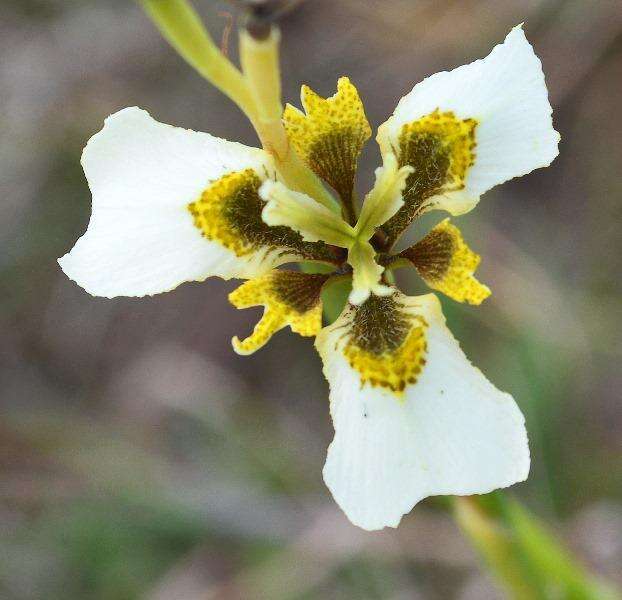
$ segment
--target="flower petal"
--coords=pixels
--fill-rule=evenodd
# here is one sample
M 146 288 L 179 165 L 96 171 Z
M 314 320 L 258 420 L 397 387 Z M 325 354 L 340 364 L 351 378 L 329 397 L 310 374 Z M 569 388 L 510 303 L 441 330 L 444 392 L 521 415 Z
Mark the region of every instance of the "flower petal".
M 338 80 L 336 95 L 326 99 L 322 98 L 307 86 L 302 86 L 301 99 L 305 113 L 288 104 L 285 109 L 283 116 L 285 127 L 290 141 L 296 151 L 316 174 L 321 177 L 337 191 L 344 202 L 349 202 L 352 196 L 357 160 L 364 144 L 371 135 L 371 129 L 365 115 L 363 106 L 356 89 L 346 76 Z
M 433 295 L 410 298 L 397 294 L 389 298 L 375 299 L 375 307 L 348 307 L 336 322 L 322 330 L 315 341 L 330 387 L 330 403 L 335 436 L 329 448 L 323 476 L 336 501 L 355 525 L 371 530 L 397 526 L 402 516 L 410 511 L 417 502 L 428 496 L 481 494 L 525 480 L 529 470 L 529 452 L 523 416 L 511 396 L 496 389 L 466 358 L 445 324 L 438 299 Z
M 401 252 L 399 256 L 407 259 L 417 270 L 420 275 L 431 288 L 440 291 L 456 301 L 478 305 L 490 295 L 490 289 L 476 280 L 473 275 L 480 262 L 480 257 L 467 246 L 458 228 L 450 223 L 448 217 L 432 229 L 429 234 L 411 247 Z
M 384 229 L 393 240 L 419 213 L 432 208 L 441 208 L 455 215 L 466 212 L 475 206 L 481 194 L 504 181 L 549 165 L 558 153 L 559 134 L 553 129 L 550 105 L 541 64 L 519 25 L 510 32 L 503 43 L 495 47 L 487 57 L 448 72 L 437 73 L 415 86 L 412 91 L 401 99 L 393 115 L 379 129 L 377 138 L 383 153 L 396 152 L 400 163 L 415 166 L 415 172 L 407 183 L 406 205 Z
M 102 296 L 140 296 L 167 291 L 186 281 L 200 281 L 210 276 L 247 278 L 264 273 L 275 266 L 312 251 L 296 234 L 295 240 L 270 230 L 261 220 L 262 201 L 256 193 L 262 181 L 275 175 L 271 159 L 265 152 L 200 133 L 159 123 L 145 111 L 135 107 L 125 109 L 107 118 L 103 129 L 91 138 L 83 153 L 82 162 L 93 197 L 92 214 L 87 231 L 70 252 L 58 260 L 63 271 L 91 294 Z M 240 236 L 240 230 L 250 235 Z M 239 212 L 242 204 L 247 210 Z M 244 224 L 235 220 L 245 218 Z M 242 238 L 241 246 L 235 242 Z
M 303 336 L 314 336 L 320 331 L 322 323 L 322 304 L 320 292 L 329 275 L 303 273 L 283 270 L 276 271 L 244 283 L 229 295 L 230 302 L 238 309 L 264 305 L 265 310 L 261 319 L 256 325 L 252 334 L 241 342 L 237 336 L 232 339 L 234 350 L 239 354 L 250 354 L 263 347 L 276 332 L 289 325 L 292 331 Z

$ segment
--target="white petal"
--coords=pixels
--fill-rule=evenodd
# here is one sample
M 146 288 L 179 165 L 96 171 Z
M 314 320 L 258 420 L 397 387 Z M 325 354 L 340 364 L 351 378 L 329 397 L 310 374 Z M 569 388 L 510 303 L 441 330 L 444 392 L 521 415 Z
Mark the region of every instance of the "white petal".
M 416 383 L 407 387 L 401 400 L 388 390 L 361 384 L 358 374 L 350 367 L 341 350 L 344 344 L 344 328 L 349 326 L 348 309 L 334 324 L 321 331 L 316 343 L 324 364 L 324 372 L 330 384 L 331 415 L 335 429 L 335 437 L 329 448 L 323 476 L 336 501 L 355 525 L 371 530 L 397 526 L 402 516 L 410 511 L 417 502 L 428 496 L 482 494 L 523 480 L 528 476 L 530 458 L 523 416 L 511 396 L 496 389 L 466 358 L 445 324 L 438 299 L 431 295 L 403 299 L 412 311 L 424 317 L 429 325 L 426 332 L 428 345 L 427 362 Z
M 514 177 L 526 174 L 537 168 L 548 166 L 558 154 L 559 134 L 553 129 L 550 104 L 541 63 L 526 38 L 521 26 L 516 26 L 508 35 L 503 43 L 496 46 L 487 57 L 451 71 L 434 74 L 415 86 L 413 90 L 401 99 L 392 117 L 379 128 L 378 141 L 384 154 L 395 147 L 403 125 L 431 113 L 438 108 L 441 112 L 453 111 L 458 119 L 476 118 L 478 122 L 476 133 L 475 164 L 467 170 L 465 190 L 453 193 L 460 205 L 450 211 L 456 213 L 464 212 L 475 205 L 479 196 L 492 187 Z
M 262 179 L 274 173 L 271 161 L 263 151 L 204 134 L 156 122 L 146 111 L 134 107 L 125 109 L 108 117 L 102 130 L 91 138 L 83 152 L 82 163 L 93 197 L 91 219 L 87 230 L 71 251 L 58 261 L 64 272 L 91 294 L 102 296 L 140 296 L 167 291 L 186 281 L 203 280 L 209 276 L 234 277 L 250 277 L 267 271 L 272 265 L 262 252 L 240 257 L 219 244 L 206 240 L 195 225 L 187 207 L 210 184 L 229 172 L 252 168 Z

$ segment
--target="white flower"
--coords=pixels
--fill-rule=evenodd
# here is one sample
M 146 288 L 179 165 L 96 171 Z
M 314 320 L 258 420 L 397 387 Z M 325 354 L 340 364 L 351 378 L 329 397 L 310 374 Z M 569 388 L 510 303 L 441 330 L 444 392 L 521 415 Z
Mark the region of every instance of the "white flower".
M 353 190 L 358 157 L 371 132 L 358 93 L 347 78 L 340 78 L 336 95 L 325 100 L 305 86 L 301 92 L 305 113 L 289 105 L 282 116 L 293 151 L 339 195 L 347 220 L 299 190 L 286 186 L 268 152 L 159 123 L 136 107 L 112 115 L 85 148 L 82 161 L 93 197 L 92 217 L 86 232 L 59 262 L 66 274 L 90 293 L 101 296 L 142 296 L 167 291 L 186 281 L 201 281 L 210 276 L 247 279 L 229 298 L 238 309 L 262 304 L 265 313 L 249 338 L 232 340 L 239 354 L 253 353 L 285 326 L 304 336 L 314 336 L 330 386 L 330 406 L 335 432 L 324 470 L 325 481 L 350 521 L 368 530 L 395 525 L 422 498 L 436 494 L 480 494 L 524 480 L 529 472 L 529 451 L 523 417 L 511 396 L 499 391 L 467 360 L 446 326 L 436 295 L 406 297 L 393 286 L 386 270 L 412 266 L 429 286 L 460 302 L 480 304 L 491 292 L 473 276 L 480 260 L 447 218 L 411 247 L 395 253 L 392 245 L 420 214 L 438 208 L 456 216 L 473 208 L 490 187 L 549 164 L 557 154 L 558 135 L 553 128 L 542 68 L 519 26 L 483 60 L 427 78 L 403 98 L 377 135 L 384 162 L 357 218 Z M 339 319 L 322 329 L 322 290 L 338 277 L 351 276 L 353 290 Z M 331 266 L 333 273 L 312 275 L 276 267 L 311 260 Z

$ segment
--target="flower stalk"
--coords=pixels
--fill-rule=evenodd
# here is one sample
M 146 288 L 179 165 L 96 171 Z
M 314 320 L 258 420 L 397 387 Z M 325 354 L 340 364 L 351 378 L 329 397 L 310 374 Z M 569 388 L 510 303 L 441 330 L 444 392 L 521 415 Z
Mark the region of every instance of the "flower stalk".
M 264 149 L 273 156 L 278 170 L 286 184 L 293 189 L 304 192 L 335 212 L 339 211 L 338 205 L 316 176 L 299 158 L 289 143 L 282 120 L 283 108 L 281 97 L 281 77 L 279 56 L 280 40 L 280 31 L 272 24 L 267 35 L 260 38 L 254 37 L 249 30 L 240 30 L 240 58 L 245 79 L 251 92 L 256 109 L 256 115 L 252 121 Z
M 254 122 L 256 118 L 256 109 L 250 90 L 242 74 L 220 50 L 215 44 L 192 5 L 186 0 L 140 0 L 141 5 L 164 37 L 179 54 L 200 74 L 228 97 Z
M 456 497 L 452 499 L 452 512 L 459 527 L 479 552 L 487 565 L 514 600 L 531 600 L 535 598 L 562 598 L 588 600 L 614 600 L 616 593 L 587 573 L 534 516 L 516 500 L 501 492 L 496 492 L 484 496 Z

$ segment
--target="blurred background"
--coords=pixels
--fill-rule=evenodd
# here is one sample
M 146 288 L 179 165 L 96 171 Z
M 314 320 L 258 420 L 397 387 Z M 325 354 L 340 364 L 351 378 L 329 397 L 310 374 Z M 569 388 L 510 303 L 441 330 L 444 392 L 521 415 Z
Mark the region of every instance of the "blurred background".
M 1 0 L 0 9 L 0 595 L 2 599 L 194 600 L 212 598 L 354 598 L 487 600 L 503 598 L 448 515 L 433 501 L 425 501 L 397 529 L 370 534 L 349 525 L 322 483 L 321 470 L 331 434 L 326 386 L 312 342 L 281 331 L 265 349 L 246 359 L 232 353 L 230 337 L 247 333 L 259 316 L 256 310 L 236 311 L 225 298 L 235 284 L 212 280 L 151 298 L 106 300 L 90 297 L 62 274 L 56 262 L 85 230 L 90 212 L 90 195 L 79 164 L 81 149 L 109 114 L 131 104 L 147 108 L 158 120 L 257 145 L 251 128 L 236 109 L 180 60 L 133 2 L 84 0 Z M 620 449 L 622 358 L 622 177 L 622 4 L 617 0 L 339 0 L 307 0 L 282 19 L 284 98 L 297 104 L 301 82 L 330 96 L 340 75 L 349 75 L 359 90 L 374 129 L 388 117 L 400 97 L 425 76 L 483 57 L 520 21 L 544 64 L 557 129 L 562 133 L 561 154 L 552 166 L 488 192 L 476 210 L 459 220 L 467 241 L 484 258 L 478 275 L 494 290 L 491 299 L 477 309 L 442 299 L 450 325 L 468 355 L 497 386 L 512 393 L 526 415 L 533 458 L 532 477 L 512 490 L 595 571 L 622 584 L 622 453 Z M 195 2 L 217 41 L 233 20 L 230 4 L 199 0 Z M 363 156 L 358 184 L 364 193 L 380 157 L 372 141 Z M 415 279 L 402 278 L 405 291 L 421 291 Z M 228 52 L 235 56 L 235 32 L 231 33 Z M 413 240 L 426 232 L 421 226 L 410 233 Z

